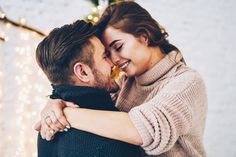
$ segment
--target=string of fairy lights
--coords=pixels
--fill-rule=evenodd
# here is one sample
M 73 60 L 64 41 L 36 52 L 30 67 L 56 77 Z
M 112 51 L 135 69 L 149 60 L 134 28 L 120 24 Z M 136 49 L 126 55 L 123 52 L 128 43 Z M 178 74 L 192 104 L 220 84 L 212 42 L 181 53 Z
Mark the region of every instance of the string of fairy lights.
M 21 18 L 20 17 L 19 22 L 16 22 L 12 20 L 7 17 L 5 12 L 3 10 L 1 6 L 0 7 L 0 22 L 5 23 L 6 25 L 6 27 L 10 27 L 12 25 L 18 27 L 20 27 L 26 30 L 28 30 L 37 34 L 43 37 L 45 36 L 45 34 L 35 28 L 31 27 L 26 25 L 26 21 L 25 18 Z M 0 36 L 0 40 L 6 42 L 4 41 L 8 41 L 9 38 L 3 33 L 1 33 Z
M 3 10 L 0 5 L 0 22 L 5 23 L 6 25 L 6 27 L 10 27 L 11 25 L 22 28 L 43 37 L 47 35 L 46 34 L 37 29 L 26 25 L 26 19 L 24 18 L 20 18 L 18 22 L 16 22 L 8 18 Z M 90 22 L 95 23 L 97 22 L 103 10 L 104 6 L 108 5 L 108 1 L 107 3 L 103 1 L 102 1 L 103 3 L 102 4 L 97 6 L 97 7 L 92 8 L 92 13 L 88 15 L 85 19 L 85 20 Z M 1 41 L 5 42 L 9 40 L 8 36 L 2 32 L 0 32 L 0 41 Z
M 0 151 L 0 156 L 13 156 L 17 157 L 38 156 L 35 149 L 36 143 L 36 133 L 32 131 L 32 125 L 37 115 L 37 107 L 33 104 L 40 104 L 45 102 L 43 95 L 49 91 L 45 88 L 46 82 L 46 78 L 37 66 L 35 62 L 34 55 L 35 50 L 38 41 L 42 39 L 45 35 L 45 34 L 34 28 L 26 25 L 26 18 L 20 18 L 17 22 L 8 18 L 6 14 L 1 7 L 0 14 L 0 40 L 0 47 L 5 51 L 0 51 L 1 55 L 0 64 L 0 110 L 2 119 L 5 123 L 1 122 L 1 130 L 4 132 L 1 134 Z M 41 78 L 38 81 L 32 81 L 35 77 Z M 7 96 L 12 93 L 14 97 Z M 12 83 L 8 87 L 8 83 Z M 6 106 L 13 106 L 10 108 Z M 7 63 L 12 63 L 8 65 Z
M 36 64 L 34 53 L 38 43 L 46 34 L 36 28 L 27 25 L 27 22 L 25 18 L 21 18 L 17 21 L 11 20 L 3 10 L 3 9 L 0 5 L 0 49 L 4 48 L 5 52 L 0 51 L 0 131 L 5 131 L 3 135 L 1 132 L 0 139 L 0 156 L 6 156 L 23 157 L 37 157 L 36 148 L 36 141 L 37 133 L 32 130 L 32 126 L 39 118 L 38 111 L 44 106 L 41 105 L 46 104 L 46 95 L 50 94 L 50 85 L 46 77 Z M 103 10 L 111 1 L 105 0 L 100 0 L 92 9 L 91 13 L 85 17 L 85 20 L 94 23 L 98 20 Z M 5 98 L 7 94 L 15 94 L 12 100 Z M 10 82 L 13 89 L 7 89 L 6 83 Z M 6 123 L 5 117 L 11 117 L 11 119 Z M 15 108 L 5 106 L 7 105 L 13 105 L 18 106 Z M 4 56 L 8 52 L 8 57 Z M 41 108 L 38 107 L 39 105 L 43 106 Z M 19 39 L 19 43 L 15 41 Z M 6 63 L 12 63 L 9 65 Z
M 6 25 L 6 27 L 10 27 L 11 25 L 22 28 L 29 31 L 34 34 L 37 34 L 42 37 L 46 36 L 46 34 L 35 28 L 31 27 L 27 25 L 26 24 L 26 19 L 24 18 L 20 18 L 18 22 L 12 20 L 8 18 L 6 14 L 3 10 L 1 6 L 0 7 L 0 22 L 5 23 Z M 91 2 L 92 2 L 97 6 L 92 8 L 92 13 L 85 17 L 85 20 L 89 22 L 96 23 L 101 15 L 102 12 L 105 7 L 109 5 L 108 4 L 121 1 L 122 0 L 91 0 Z M 9 37 L 5 34 L 2 32 L 0 32 L 0 41 L 5 42 L 9 40 Z

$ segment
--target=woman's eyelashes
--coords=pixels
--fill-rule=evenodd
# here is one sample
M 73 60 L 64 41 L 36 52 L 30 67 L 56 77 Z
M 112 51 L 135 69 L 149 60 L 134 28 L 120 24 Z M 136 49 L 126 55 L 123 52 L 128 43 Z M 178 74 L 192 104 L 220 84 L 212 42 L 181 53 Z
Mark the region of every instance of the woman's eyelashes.
M 123 44 L 120 44 L 114 47 L 114 49 L 118 52 L 120 52 L 123 46 Z

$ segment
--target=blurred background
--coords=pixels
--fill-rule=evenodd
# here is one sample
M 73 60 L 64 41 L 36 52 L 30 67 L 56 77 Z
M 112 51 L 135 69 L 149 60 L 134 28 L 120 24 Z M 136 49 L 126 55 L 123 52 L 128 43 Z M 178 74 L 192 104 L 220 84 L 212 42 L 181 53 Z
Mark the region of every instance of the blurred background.
M 39 118 L 40 111 L 47 101 L 47 97 L 50 93 L 50 84 L 38 67 L 35 60 L 35 49 L 37 45 L 43 38 L 43 34 L 47 34 L 55 27 L 61 26 L 67 23 L 71 23 L 78 19 L 84 19 L 96 21 L 98 13 L 107 5 L 108 0 L 99 0 L 99 8 L 94 3 L 94 1 L 84 0 L 1 0 L 0 5 L 0 112 L 0 157 L 36 157 L 36 142 L 37 134 L 31 127 Z M 205 81 L 207 88 L 209 101 L 208 116 L 207 120 L 204 140 L 208 156 L 213 157 L 221 157 L 223 156 L 232 157 L 236 156 L 236 79 L 236 70 L 234 70 L 236 62 L 236 28 L 236 1 L 234 0 L 170 0 L 137 0 L 135 1 L 149 11 L 152 16 L 168 31 L 170 42 L 176 45 L 182 52 L 188 65 L 200 72 Z M 29 26 L 34 30 L 30 31 L 21 27 Z M 12 21 L 6 22 L 6 17 Z M 14 26 L 14 21 L 19 27 Z

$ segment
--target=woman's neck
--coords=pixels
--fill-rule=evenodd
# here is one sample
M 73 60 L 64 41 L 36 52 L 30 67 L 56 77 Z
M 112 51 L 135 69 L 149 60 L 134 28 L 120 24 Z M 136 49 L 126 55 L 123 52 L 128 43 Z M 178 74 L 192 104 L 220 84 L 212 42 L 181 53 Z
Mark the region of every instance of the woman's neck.
M 148 71 L 150 69 L 163 59 L 166 55 L 167 54 L 162 53 L 161 49 L 158 47 L 150 47 L 151 55 L 150 61 L 147 69 Z

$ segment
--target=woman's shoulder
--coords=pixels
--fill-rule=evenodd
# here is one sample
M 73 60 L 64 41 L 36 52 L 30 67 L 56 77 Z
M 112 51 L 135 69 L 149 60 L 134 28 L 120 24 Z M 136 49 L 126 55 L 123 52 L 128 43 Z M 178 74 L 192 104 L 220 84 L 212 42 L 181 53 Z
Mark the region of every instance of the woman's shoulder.
M 187 89 L 191 87 L 205 88 L 204 82 L 202 77 L 199 72 L 194 69 L 191 68 L 187 66 L 182 66 L 178 68 L 172 77 L 169 78 L 168 82 L 165 87 L 165 89 L 169 89 L 170 92 L 174 92 L 178 91 L 180 92 Z
M 177 70 L 176 71 L 176 79 L 180 79 L 181 80 L 183 79 L 187 81 L 187 82 L 191 82 L 197 80 L 202 80 L 202 77 L 200 73 L 196 70 L 187 66 L 183 66 L 183 67 Z

